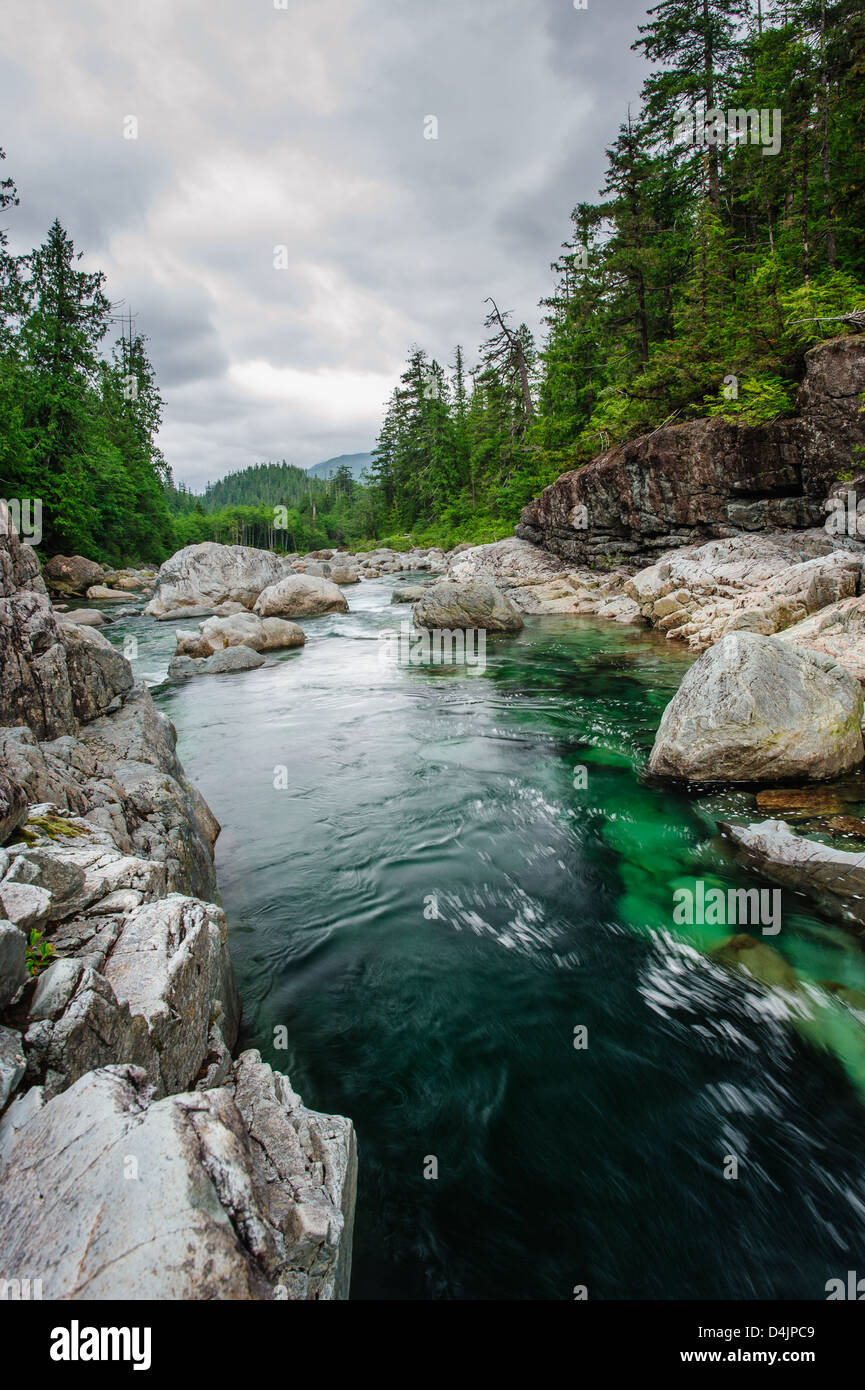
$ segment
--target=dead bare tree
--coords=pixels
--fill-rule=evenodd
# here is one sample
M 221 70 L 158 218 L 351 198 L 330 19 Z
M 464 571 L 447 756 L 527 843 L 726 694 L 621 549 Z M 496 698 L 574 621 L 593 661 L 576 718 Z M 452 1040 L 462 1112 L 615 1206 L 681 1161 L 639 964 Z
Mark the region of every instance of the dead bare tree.
M 536 418 L 531 393 L 529 368 L 523 340 L 519 332 L 515 332 L 508 326 L 509 311 L 501 312 L 493 299 L 489 297 L 484 301 L 492 304 L 492 309 L 485 321 L 485 327 L 498 327 L 499 331 L 486 346 L 485 357 L 488 364 L 497 368 L 517 381 L 522 399 L 525 425 L 530 423 Z

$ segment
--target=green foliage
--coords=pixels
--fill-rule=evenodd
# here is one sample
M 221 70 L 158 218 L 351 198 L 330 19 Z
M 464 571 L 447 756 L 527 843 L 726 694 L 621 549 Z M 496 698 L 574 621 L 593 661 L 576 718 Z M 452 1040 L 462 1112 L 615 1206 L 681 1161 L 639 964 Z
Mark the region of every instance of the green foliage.
M 79 269 L 80 257 L 59 221 L 54 221 L 43 244 L 25 257 L 8 257 L 5 236 L 0 235 L 0 491 L 4 496 L 41 499 L 44 552 L 79 552 L 111 564 L 137 560 L 161 560 L 172 550 L 173 536 L 163 493 L 167 467 L 153 441 L 161 419 L 161 402 L 142 337 L 131 335 L 115 344 L 110 362 L 99 354 L 112 318 L 111 305 L 103 290 L 104 276 Z M 0 206 L 14 206 L 11 183 L 0 184 Z
M 791 411 L 794 403 L 790 383 L 776 376 L 767 375 L 762 377 L 748 376 L 738 383 L 738 396 L 728 397 L 721 393 L 713 398 L 707 396 L 705 412 L 706 416 L 727 418 L 741 423 L 754 425 L 767 422 Z
M 29 974 L 34 977 L 38 975 L 41 969 L 51 962 L 54 952 L 53 944 L 45 940 L 43 933 L 38 928 L 31 928 L 29 935 L 29 941 L 26 953 L 26 964 Z

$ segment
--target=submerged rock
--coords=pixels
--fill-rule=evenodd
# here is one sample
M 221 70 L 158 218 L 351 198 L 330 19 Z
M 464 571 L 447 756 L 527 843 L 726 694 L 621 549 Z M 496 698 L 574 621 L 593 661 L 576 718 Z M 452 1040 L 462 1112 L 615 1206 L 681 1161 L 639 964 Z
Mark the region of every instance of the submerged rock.
M 774 637 L 738 631 L 723 638 L 690 668 L 662 717 L 647 768 L 652 775 L 709 783 L 752 783 L 807 777 L 817 780 L 835 777 L 860 765 L 864 757 L 861 727 L 863 711 L 862 691 L 852 675 L 818 652 L 798 651 Z
M 780 820 L 768 820 L 761 823 L 744 826 L 719 822 L 720 831 L 736 849 L 738 855 L 748 868 L 812 897 L 833 915 L 865 927 L 865 854 L 848 852 L 796 835 Z
M 447 630 L 468 629 L 498 632 L 516 632 L 524 627 L 522 616 L 512 602 L 495 586 L 478 580 L 457 583 L 445 580 L 428 588 L 414 609 L 413 618 L 415 627 L 431 630 Z
M 762 790 L 757 793 L 756 802 L 758 810 L 768 813 L 779 814 L 781 819 L 793 816 L 811 818 L 840 813 L 846 803 L 836 788 L 816 785 L 802 788 L 775 788 Z
M 799 990 L 799 983 L 795 972 L 783 955 L 773 947 L 745 932 L 734 936 L 710 952 L 710 958 L 730 967 L 743 969 L 760 983 L 766 986 L 792 991 Z

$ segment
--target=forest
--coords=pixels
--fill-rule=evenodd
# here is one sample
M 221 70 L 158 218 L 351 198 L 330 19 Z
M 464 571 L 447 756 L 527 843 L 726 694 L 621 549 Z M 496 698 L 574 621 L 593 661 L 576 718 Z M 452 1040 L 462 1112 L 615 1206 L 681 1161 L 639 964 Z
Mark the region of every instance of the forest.
M 790 412 L 809 346 L 844 330 L 844 317 L 865 308 L 865 15 L 856 0 L 807 0 L 794 6 L 762 0 L 660 0 L 634 38 L 649 67 L 638 108 L 624 112 L 597 202 L 577 203 L 543 303 L 543 335 L 538 343 L 511 306 L 485 300 L 484 339 L 471 363 L 460 345 L 444 364 L 415 344 L 385 412 L 369 473 L 359 484 L 346 469 L 331 480 L 316 479 L 282 460 L 239 469 L 198 496 L 176 486 L 156 442 L 163 406 L 143 337 L 123 325 L 98 273 L 85 274 L 69 236 L 56 220 L 40 248 L 16 258 L 0 233 L 0 495 L 43 498 L 45 552 L 77 551 L 109 561 L 158 560 L 180 546 L 208 538 L 299 551 L 327 544 L 442 544 L 493 540 L 510 532 L 523 505 L 556 477 L 626 439 L 694 416 L 721 415 L 752 424 Z M 0 182 L 0 208 L 17 204 L 15 183 Z M 122 330 L 108 355 L 102 343 L 118 321 Z
M 156 442 L 163 407 L 144 338 L 133 330 L 131 318 L 124 333 L 122 316 L 107 297 L 102 273 L 83 271 L 72 241 L 58 220 L 54 220 L 42 245 L 25 256 L 11 255 L 6 230 L 0 231 L 0 496 L 9 499 L 38 499 L 41 504 L 41 550 L 48 555 L 62 551 L 79 553 L 112 563 L 161 560 L 173 548 L 173 529 L 164 491 L 171 475 Z M 0 182 L 0 211 L 18 205 L 15 181 L 7 177 Z M 101 347 L 113 324 L 119 332 L 108 355 Z

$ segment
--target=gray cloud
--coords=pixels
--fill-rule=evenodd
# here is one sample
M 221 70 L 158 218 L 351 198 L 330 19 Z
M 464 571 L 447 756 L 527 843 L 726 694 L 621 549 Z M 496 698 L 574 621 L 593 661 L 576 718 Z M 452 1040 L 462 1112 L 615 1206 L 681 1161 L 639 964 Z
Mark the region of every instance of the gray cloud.
M 483 333 L 484 298 L 491 293 L 537 330 L 539 299 L 551 289 L 550 263 L 566 235 L 572 205 L 597 196 L 605 153 L 639 88 L 644 64 L 629 48 L 645 15 L 640 0 L 590 0 L 581 12 L 568 0 L 291 0 L 284 10 L 265 0 L 239 6 L 232 0 L 150 0 L 147 6 L 118 6 L 115 0 L 81 0 L 66 9 L 49 0 L 7 0 L 5 54 L 0 66 L 0 137 L 22 204 L 8 219 L 13 246 L 26 251 L 58 214 L 91 264 L 106 270 L 111 298 L 129 303 L 148 337 L 167 405 L 161 443 L 177 477 L 195 486 L 259 459 L 286 457 L 302 464 L 371 446 L 385 401 L 413 341 L 447 362 L 459 340 L 472 358 Z M 424 118 L 438 118 L 438 140 L 424 140 Z M 138 139 L 122 138 L 127 116 L 138 120 Z M 273 267 L 276 246 L 286 247 L 287 269 Z

